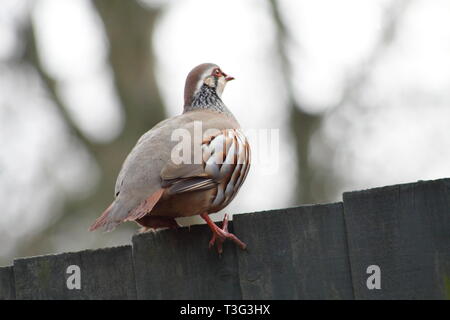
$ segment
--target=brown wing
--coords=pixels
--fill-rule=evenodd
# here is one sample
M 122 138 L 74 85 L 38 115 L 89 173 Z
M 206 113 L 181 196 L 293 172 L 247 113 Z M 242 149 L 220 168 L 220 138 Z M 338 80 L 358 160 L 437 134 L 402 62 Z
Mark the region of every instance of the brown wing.
M 167 189 L 168 194 L 174 194 L 211 189 L 215 187 L 217 191 L 211 205 L 216 208 L 223 208 L 233 199 L 246 177 L 250 166 L 250 149 L 247 139 L 239 129 L 224 129 L 209 137 L 202 141 L 201 147 L 202 155 L 200 164 L 183 164 L 175 165 L 172 163 L 165 167 L 161 172 L 162 186 Z

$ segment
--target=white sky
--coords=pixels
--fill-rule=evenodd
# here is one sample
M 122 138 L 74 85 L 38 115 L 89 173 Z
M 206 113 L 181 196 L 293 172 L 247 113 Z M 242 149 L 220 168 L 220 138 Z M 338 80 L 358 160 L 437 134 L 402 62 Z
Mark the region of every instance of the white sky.
M 379 60 L 360 97 L 359 104 L 344 106 L 348 112 L 330 117 L 322 134 L 340 151 L 333 167 L 347 177 L 343 191 L 418 180 L 450 177 L 450 19 L 450 2 L 415 0 L 402 20 L 396 41 Z M 275 35 L 265 2 L 259 0 L 241 1 L 184 0 L 167 2 L 163 14 L 159 19 L 154 37 L 158 67 L 158 81 L 169 115 L 181 113 L 185 75 L 196 65 L 203 62 L 215 62 L 237 79 L 226 87 L 223 99 L 245 128 L 280 128 L 279 171 L 266 176 L 257 166 L 253 168 L 239 195 L 226 211 L 233 213 L 272 209 L 289 205 L 295 171 L 292 141 L 287 130 L 284 84 L 276 74 L 273 62 L 275 49 L 272 45 Z M 379 34 L 384 10 L 392 2 L 388 0 L 371 1 L 349 0 L 283 1 L 281 5 L 283 16 L 293 37 L 288 53 L 292 62 L 296 98 L 311 112 L 325 111 L 341 97 L 344 80 L 357 70 L 370 53 Z M 113 140 L 124 126 L 119 103 L 113 89 L 110 70 L 105 60 L 108 49 L 99 20 L 87 0 L 68 1 L 36 0 L 33 18 L 45 67 L 61 82 L 59 91 L 81 129 L 94 139 L 101 141 Z M 0 78 L 0 172 L 0 187 L 9 191 L 0 198 L 11 209 L 0 215 L 0 232 L 7 232 L 11 223 L 20 219 L 7 214 L 22 206 L 20 193 L 32 192 L 32 185 L 38 181 L 43 165 L 53 169 L 61 182 L 70 192 L 95 183 L 95 169 L 83 153 L 67 146 L 71 142 L 55 116 L 54 108 L 39 89 L 29 90 L 32 80 L 17 79 L 0 65 L 0 71 L 9 76 Z M 5 0 L 0 11 L 0 60 L 11 55 L 16 44 L 11 27 L 11 17 L 21 12 L 21 1 Z M 34 197 L 42 201 L 37 210 L 27 214 L 29 227 L 23 227 L 24 232 L 42 218 L 56 199 L 51 190 L 41 186 Z M 330 161 L 314 153 L 315 161 Z M 347 120 L 345 132 L 340 131 L 343 119 Z

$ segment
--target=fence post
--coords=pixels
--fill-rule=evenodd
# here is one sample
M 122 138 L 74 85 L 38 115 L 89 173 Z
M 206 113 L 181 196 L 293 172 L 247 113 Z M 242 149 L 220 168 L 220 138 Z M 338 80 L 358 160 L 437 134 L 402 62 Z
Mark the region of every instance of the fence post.
M 9 266 L 5 267 L 0 267 L 0 300 L 14 300 L 16 299 L 15 294 L 14 271 L 12 266 Z
M 14 260 L 14 268 L 17 299 L 106 299 L 135 299 L 136 295 L 131 246 L 118 247 L 95 250 L 88 250 L 77 252 L 18 259 Z
M 353 297 L 343 214 L 342 203 L 315 205 L 257 213 L 234 216 L 234 224 L 237 234 L 248 246 L 248 251 L 238 251 L 240 281 L 243 299 L 353 299 Z
M 364 299 L 450 299 L 450 179 L 439 180 L 391 186 L 355 192 L 344 193 L 344 208 L 349 244 L 349 250 L 355 298 Z M 376 280 L 379 280 L 380 290 L 374 286 Z
M 197 225 L 189 228 L 181 228 L 174 230 L 167 230 L 156 232 L 147 232 L 133 237 L 133 255 L 135 268 L 137 292 L 138 299 L 241 299 L 238 276 L 236 250 L 233 243 L 225 242 L 223 256 L 219 257 L 215 249 L 208 249 L 208 243 L 212 233 L 206 225 Z

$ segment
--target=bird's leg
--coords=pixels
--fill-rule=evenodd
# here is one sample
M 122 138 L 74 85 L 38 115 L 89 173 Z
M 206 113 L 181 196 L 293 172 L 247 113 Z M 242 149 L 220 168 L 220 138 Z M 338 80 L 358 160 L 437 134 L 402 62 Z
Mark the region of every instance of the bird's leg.
M 240 240 L 233 234 L 228 232 L 228 216 L 229 215 L 225 214 L 223 219 L 222 228 L 219 228 L 211 219 L 207 213 L 205 213 L 200 215 L 206 222 L 210 228 L 213 233 L 213 235 L 209 243 L 209 249 L 216 244 L 218 253 L 221 254 L 223 251 L 223 243 L 227 238 L 233 241 L 242 249 L 246 249 L 246 244 Z
M 166 228 L 175 229 L 179 227 L 179 226 L 175 219 L 174 218 L 155 216 L 148 215 L 136 220 L 136 222 L 144 227 L 140 229 L 140 233 L 148 231 L 150 229 L 156 230 L 157 229 Z

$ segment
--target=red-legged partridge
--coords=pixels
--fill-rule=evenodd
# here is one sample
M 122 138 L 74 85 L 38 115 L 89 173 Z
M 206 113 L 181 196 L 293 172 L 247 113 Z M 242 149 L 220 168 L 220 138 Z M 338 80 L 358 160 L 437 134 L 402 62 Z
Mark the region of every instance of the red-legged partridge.
M 230 239 L 243 249 L 247 246 L 227 230 L 228 220 L 226 213 L 221 229 L 210 219 L 209 214 L 217 212 L 227 206 L 233 199 L 239 190 L 247 175 L 250 167 L 250 148 L 247 140 L 234 116 L 221 100 L 221 95 L 227 82 L 233 79 L 223 72 L 217 65 L 207 63 L 195 67 L 187 76 L 184 94 L 184 110 L 181 115 L 162 121 L 142 136 L 126 159 L 119 174 L 115 189 L 115 200 L 94 223 L 90 228 L 91 231 L 101 227 L 110 232 L 119 224 L 125 221 L 135 221 L 146 229 L 178 227 L 174 218 L 199 215 L 205 220 L 213 232 L 210 247 L 216 244 L 218 251 L 222 253 L 222 244 L 226 239 Z M 186 133 L 189 138 L 182 141 L 174 139 L 174 134 Z M 183 153 L 176 149 L 187 145 L 189 150 L 182 149 Z M 183 161 L 173 158 L 181 154 Z M 200 125 L 201 131 L 197 132 Z

